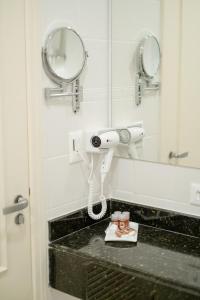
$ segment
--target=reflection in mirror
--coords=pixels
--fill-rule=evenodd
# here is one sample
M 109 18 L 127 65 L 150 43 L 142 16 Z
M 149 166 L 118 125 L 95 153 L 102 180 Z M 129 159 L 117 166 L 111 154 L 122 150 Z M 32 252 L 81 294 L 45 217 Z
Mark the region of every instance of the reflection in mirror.
M 87 56 L 82 39 L 80 37 L 76 31 L 71 28 L 66 27 L 62 27 L 54 30 L 48 35 L 45 46 L 43 50 L 43 61 L 46 73 L 53 80 L 58 83 L 62 83 L 64 82 L 68 83 L 73 81 L 79 77 L 85 65 Z
M 112 0 L 112 126 L 127 128 L 142 128 L 144 135 L 130 143 L 127 147 L 122 146 L 117 154 L 122 157 L 184 166 L 188 166 L 200 168 L 200 124 L 199 120 L 200 104 L 199 98 L 200 92 L 199 76 L 200 62 L 200 36 L 198 30 L 200 23 L 199 13 L 200 7 L 200 0 L 194 0 L 174 1 L 162 0 Z M 138 48 L 140 58 L 138 60 Z M 160 51 L 163 56 L 160 58 Z
M 50 67 L 55 74 L 60 77 L 64 79 L 69 81 L 78 75 L 83 66 L 85 57 L 85 52 L 83 44 L 78 34 L 73 30 L 69 28 L 61 28 L 56 30 L 49 36 L 47 44 L 47 59 Z
M 159 68 L 160 62 L 160 48 L 157 38 L 152 35 L 148 35 L 142 42 L 140 46 L 141 67 L 143 69 L 142 70 L 147 78 L 151 78 L 155 76 L 157 73 Z
M 74 113 L 78 112 L 80 108 L 80 101 L 82 100 L 83 90 L 80 85 L 79 78 L 85 67 L 87 58 L 87 53 L 84 46 L 83 42 L 81 38 L 77 32 L 71 28 L 67 27 L 62 27 L 54 30 L 48 35 L 42 52 L 43 67 L 48 77 L 53 81 L 59 85 L 59 87 L 53 88 L 45 88 L 45 98 L 48 100 L 56 97 L 59 98 L 66 98 L 72 101 L 72 108 Z
M 137 50 L 137 61 L 138 69 L 136 77 L 136 90 L 135 97 L 136 105 L 140 105 L 144 94 L 144 92 L 151 90 L 151 91 L 155 90 L 155 91 L 159 89 L 161 83 L 157 82 L 153 82 L 154 77 L 155 77 L 158 72 L 160 64 L 160 48 L 159 43 L 156 37 L 151 34 L 149 34 L 145 36 L 145 37 L 139 45 L 139 46 Z

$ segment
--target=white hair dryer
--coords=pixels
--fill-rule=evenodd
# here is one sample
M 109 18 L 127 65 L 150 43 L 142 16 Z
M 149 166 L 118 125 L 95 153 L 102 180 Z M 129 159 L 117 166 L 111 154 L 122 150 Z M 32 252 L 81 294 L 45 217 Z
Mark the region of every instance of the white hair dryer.
M 88 206 L 88 213 L 91 218 L 95 220 L 101 219 L 105 214 L 107 210 L 107 203 L 106 198 L 104 194 L 104 182 L 107 175 L 110 169 L 114 152 L 115 147 L 118 145 L 120 140 L 118 132 L 115 130 L 109 130 L 102 132 L 102 131 L 95 133 L 88 133 L 86 140 L 86 151 L 91 153 L 91 169 L 90 174 L 88 180 L 89 187 Z M 101 164 L 101 168 L 100 172 L 101 178 L 101 184 L 100 201 L 102 207 L 100 213 L 96 214 L 93 211 L 93 207 L 94 185 L 94 160 L 93 153 L 105 154 Z
M 144 137 L 145 133 L 142 122 L 138 122 L 133 125 L 126 128 L 119 128 L 117 129 L 119 133 L 120 139 L 120 144 L 128 147 L 128 155 L 133 159 L 138 159 L 138 155 L 136 145 L 137 143 L 142 141 Z

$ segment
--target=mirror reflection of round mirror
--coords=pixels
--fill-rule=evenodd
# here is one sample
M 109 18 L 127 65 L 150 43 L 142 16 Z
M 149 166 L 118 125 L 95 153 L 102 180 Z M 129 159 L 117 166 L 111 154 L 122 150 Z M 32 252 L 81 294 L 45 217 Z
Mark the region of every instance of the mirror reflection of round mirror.
M 151 78 L 155 76 L 158 71 L 160 63 L 160 47 L 158 41 L 155 36 L 149 35 L 144 40 L 142 46 L 141 60 L 142 66 L 143 71 L 146 76 Z
M 58 83 L 64 82 L 68 83 L 73 81 L 79 77 L 85 65 L 86 61 L 86 53 L 83 42 L 77 32 L 70 28 L 63 27 L 57 29 L 50 33 L 47 38 L 45 48 L 43 52 L 43 58 L 45 65 L 45 69 L 50 76 L 52 80 Z

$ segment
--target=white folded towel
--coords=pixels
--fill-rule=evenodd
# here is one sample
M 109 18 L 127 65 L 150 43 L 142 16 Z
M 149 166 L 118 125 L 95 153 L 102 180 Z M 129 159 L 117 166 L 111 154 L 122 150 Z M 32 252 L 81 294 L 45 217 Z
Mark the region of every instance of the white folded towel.
M 131 230 L 130 231 L 130 232 L 126 234 L 122 234 L 119 238 L 116 233 L 118 229 L 118 226 L 114 224 L 110 223 L 105 232 L 106 233 L 105 240 L 106 241 L 118 241 L 133 242 L 137 242 L 138 232 L 138 223 L 133 222 L 129 222 L 129 226 Z

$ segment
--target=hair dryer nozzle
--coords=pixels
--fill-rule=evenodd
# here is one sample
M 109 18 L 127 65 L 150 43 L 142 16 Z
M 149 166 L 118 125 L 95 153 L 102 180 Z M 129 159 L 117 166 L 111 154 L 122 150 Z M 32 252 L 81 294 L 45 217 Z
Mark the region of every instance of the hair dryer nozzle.
M 114 131 L 110 131 L 102 133 L 98 135 L 93 136 L 91 139 L 91 143 L 93 146 L 93 147 L 101 149 L 108 149 L 117 146 L 119 143 L 119 136 L 118 132 L 113 130 Z

